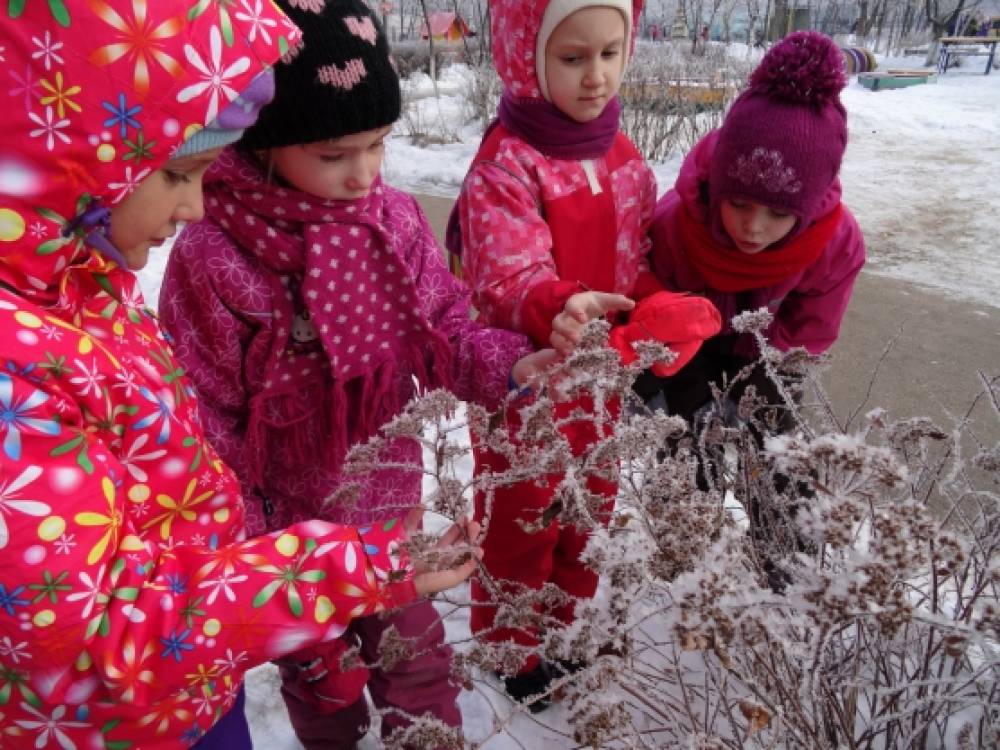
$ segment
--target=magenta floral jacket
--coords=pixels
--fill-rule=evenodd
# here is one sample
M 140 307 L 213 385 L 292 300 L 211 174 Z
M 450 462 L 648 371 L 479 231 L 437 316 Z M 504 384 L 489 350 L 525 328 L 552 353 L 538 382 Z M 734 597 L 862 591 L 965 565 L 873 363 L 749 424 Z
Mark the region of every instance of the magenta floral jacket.
M 387 467 L 363 477 L 352 502 L 325 502 L 345 482 L 339 467 L 347 447 L 359 439 L 351 425 L 365 404 L 358 391 L 334 377 L 327 354 L 318 342 L 311 348 L 296 340 L 296 331 L 281 328 L 277 295 L 300 286 L 294 277 L 273 271 L 272 247 L 254 252 L 241 244 L 219 224 L 228 221 L 227 189 L 233 179 L 248 180 L 244 172 L 232 173 L 225 154 L 208 178 L 208 217 L 184 230 L 174 247 L 161 290 L 160 312 L 165 328 L 172 334 L 180 361 L 197 387 L 205 428 L 214 446 L 241 477 L 248 502 L 248 533 L 258 534 L 305 519 L 320 518 L 341 523 L 364 523 L 389 518 L 421 501 L 421 451 L 415 441 L 397 440 L 381 457 L 381 464 L 403 464 L 411 469 Z M 407 274 L 416 294 L 417 313 L 426 327 L 441 335 L 451 347 L 449 382 L 460 398 L 495 408 L 506 393 L 512 364 L 531 350 L 528 340 L 519 334 L 485 327 L 470 318 L 469 292 L 447 269 L 442 251 L 414 197 L 380 183 L 373 198 L 384 235 L 391 238 L 390 248 L 372 264 L 384 280 L 392 274 Z M 247 446 L 251 402 L 281 391 L 297 402 L 282 408 L 297 415 L 268 441 L 263 460 Z M 418 393 L 404 362 L 393 394 L 401 405 Z M 329 411 L 347 414 L 349 438 L 344 446 L 331 438 Z M 336 276 L 337 294 L 329 294 L 330 305 L 341 305 L 341 290 L 358 288 L 360 283 Z M 269 363 L 272 345 L 284 350 L 276 371 Z M 330 231 L 351 232 L 349 221 Z M 218 172 L 230 169 L 223 182 Z M 323 250 L 335 261 L 337 252 Z M 217 201 L 223 210 L 212 210 Z

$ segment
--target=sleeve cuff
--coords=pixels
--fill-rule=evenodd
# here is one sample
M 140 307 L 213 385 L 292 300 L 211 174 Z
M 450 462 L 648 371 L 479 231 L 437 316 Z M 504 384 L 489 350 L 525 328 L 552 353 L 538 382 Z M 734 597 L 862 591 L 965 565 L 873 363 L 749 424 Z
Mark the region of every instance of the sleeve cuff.
M 656 293 L 665 289 L 665 288 L 653 273 L 649 271 L 644 271 L 639 274 L 633 289 L 632 298 L 637 302 Z
M 418 598 L 418 594 L 415 585 L 414 578 L 412 575 L 404 580 L 391 583 L 384 586 L 382 599 L 387 610 L 391 610 L 400 608 L 412 602 Z
M 542 348 L 548 347 L 552 331 L 552 321 L 563 309 L 567 300 L 574 294 L 581 291 L 580 284 L 575 281 L 554 280 L 556 281 L 544 281 L 534 286 L 525 297 L 522 309 L 522 325 L 525 332 L 537 347 Z

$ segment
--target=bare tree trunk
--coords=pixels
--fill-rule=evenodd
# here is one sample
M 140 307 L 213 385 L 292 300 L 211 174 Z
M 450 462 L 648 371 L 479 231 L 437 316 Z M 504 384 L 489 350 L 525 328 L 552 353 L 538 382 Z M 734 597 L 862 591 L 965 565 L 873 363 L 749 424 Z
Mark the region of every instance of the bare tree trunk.
M 437 83 L 436 57 L 433 32 L 429 20 L 429 16 L 426 3 L 426 0 L 420 0 L 420 4 L 423 14 L 426 29 L 427 29 L 429 52 L 429 72 L 435 92 L 435 98 L 439 98 L 439 93 Z
M 456 22 L 460 22 L 459 29 L 461 35 L 464 51 L 464 61 L 467 65 L 471 63 L 468 44 L 467 37 L 462 28 L 461 24 L 465 24 L 461 16 L 457 0 L 452 0 L 452 5 L 456 18 Z
M 882 38 L 887 10 L 887 0 L 876 0 L 876 4 L 874 14 L 875 38 L 873 51 L 878 52 Z
M 483 27 L 485 36 L 484 40 L 480 41 L 483 51 L 481 57 L 481 62 L 485 59 L 492 60 L 492 25 L 491 10 L 488 2 L 485 6 L 485 22 Z
M 832 12 L 833 16 L 829 23 L 830 25 L 830 31 L 831 35 L 839 29 L 840 25 L 841 4 L 837 2 L 832 5 Z
M 772 10 L 772 4 L 773 0 L 768 0 L 765 7 L 764 24 L 763 32 L 765 40 L 770 40 L 771 36 Z
M 939 5 L 938 0 L 925 0 L 925 10 L 927 21 L 931 25 L 934 41 L 945 35 L 947 31 L 955 22 L 963 12 L 966 6 L 966 0 L 958 0 L 957 6 L 949 12 L 941 10 Z

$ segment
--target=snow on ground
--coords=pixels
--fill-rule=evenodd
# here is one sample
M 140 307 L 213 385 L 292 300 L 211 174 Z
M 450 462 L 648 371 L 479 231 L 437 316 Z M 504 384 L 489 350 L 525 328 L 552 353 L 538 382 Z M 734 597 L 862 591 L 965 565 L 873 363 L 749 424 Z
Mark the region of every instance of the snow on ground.
M 1000 182 L 997 171 L 1000 162 L 1000 70 L 986 76 L 982 74 L 984 58 L 968 58 L 963 67 L 938 77 L 938 83 L 873 93 L 853 81 L 842 97 L 849 114 L 850 141 L 842 170 L 846 204 L 856 213 L 870 247 L 868 270 L 941 290 L 958 299 L 1000 307 Z M 880 62 L 880 68 L 920 66 L 921 58 Z
M 1000 162 L 1000 71 L 982 76 L 982 58 L 972 58 L 961 68 L 940 76 L 935 84 L 871 93 L 853 79 L 841 98 L 849 114 L 850 141 L 842 173 L 845 199 L 863 226 L 869 248 L 868 272 L 906 280 L 964 300 L 1000 307 L 1000 186 L 996 173 Z M 421 146 L 410 144 L 403 121 L 389 142 L 384 175 L 389 182 L 406 190 L 455 197 L 480 140 L 476 126 L 467 124 L 463 97 L 469 72 L 457 66 L 443 72 L 437 100 L 426 76 L 405 82 L 406 96 L 416 103 L 412 121 L 428 130 L 445 130 L 459 139 L 453 144 Z M 294 750 L 300 747 L 290 729 L 280 697 L 274 667 L 266 665 L 252 672 L 248 680 L 248 712 L 257 746 L 271 750 Z M 555 706 L 540 717 L 520 716 L 511 723 L 509 736 L 496 736 L 485 746 L 493 750 L 571 747 L 561 707 Z M 496 711 L 502 717 L 511 710 L 494 681 L 460 697 L 468 738 L 481 741 L 491 735 Z M 161 252 L 140 275 L 148 301 L 155 304 L 167 254 Z M 682 156 L 678 155 L 653 166 L 662 193 L 673 184 Z M 464 615 L 448 619 L 449 641 L 468 637 L 467 609 Z M 880 69 L 923 66 L 920 58 L 880 60 Z M 374 730 L 360 747 L 379 747 Z

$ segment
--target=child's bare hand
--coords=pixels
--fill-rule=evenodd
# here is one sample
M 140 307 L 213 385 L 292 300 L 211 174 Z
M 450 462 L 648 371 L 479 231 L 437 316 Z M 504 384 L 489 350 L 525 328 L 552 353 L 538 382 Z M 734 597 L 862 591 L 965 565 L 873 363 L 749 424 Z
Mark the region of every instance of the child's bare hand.
M 482 548 L 476 545 L 481 526 L 476 522 L 467 519 L 459 523 L 453 524 L 439 539 L 436 548 L 438 555 L 437 563 L 432 567 L 425 562 L 416 561 L 414 567 L 415 572 L 414 585 L 418 594 L 422 596 L 430 595 L 453 588 L 467 579 L 476 570 L 483 553 Z
M 550 337 L 550 343 L 561 355 L 566 356 L 579 344 L 584 326 L 591 320 L 602 317 L 611 312 L 628 311 L 634 308 L 635 302 L 624 295 L 592 291 L 576 293 L 568 299 L 562 312 L 553 319 L 553 331 Z
M 547 370 L 559 360 L 559 355 L 554 349 L 548 348 L 527 355 L 518 360 L 512 367 L 511 376 L 519 388 L 528 387 L 537 390 L 536 386 L 539 379 Z

